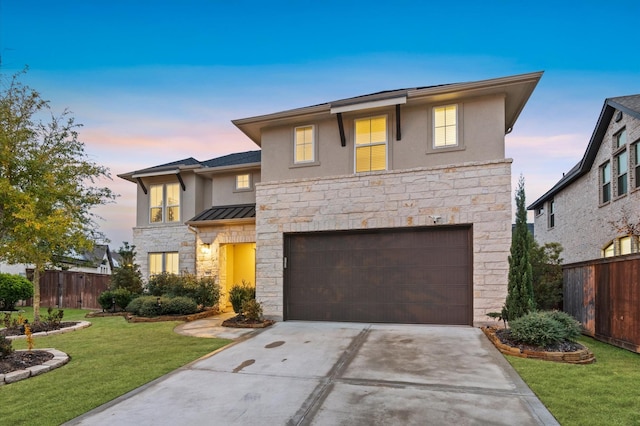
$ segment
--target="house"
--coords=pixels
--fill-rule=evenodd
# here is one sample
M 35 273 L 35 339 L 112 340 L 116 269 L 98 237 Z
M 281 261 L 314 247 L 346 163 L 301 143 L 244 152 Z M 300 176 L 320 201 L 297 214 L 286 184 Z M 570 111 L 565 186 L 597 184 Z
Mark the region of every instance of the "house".
M 58 265 L 50 270 L 60 269 L 67 270 L 74 272 L 82 272 L 111 275 L 113 268 L 118 266 L 119 254 L 111 252 L 108 245 L 104 244 L 95 244 L 93 250 L 80 253 L 71 252 L 64 256 L 59 257 L 54 260 Z M 33 269 L 33 265 L 0 263 L 0 272 L 28 276 L 28 271 Z
M 136 247 L 137 258 L 144 280 L 157 273 L 186 273 L 216 277 L 224 294 L 228 295 L 231 286 L 244 282 L 255 284 L 255 188 L 260 182 L 260 170 L 261 152 L 259 150 L 232 154 L 200 162 L 192 157 L 118 176 L 137 184 L 137 201 L 136 226 L 133 230 L 133 243 Z
M 119 176 L 138 184 L 137 214 L 134 241 L 145 277 L 161 271 L 190 272 L 217 277 L 224 289 L 243 278 L 254 283 L 266 316 L 280 320 L 311 320 L 474 325 L 488 321 L 487 312 L 499 311 L 506 298 L 509 248 L 511 239 L 511 160 L 505 157 L 505 137 L 511 130 L 543 73 L 539 72 L 487 80 L 387 91 L 233 121 L 235 125 L 260 147 L 260 151 L 235 154 L 203 162 L 191 158 Z
M 558 242 L 564 247 L 563 256 L 565 264 L 639 252 L 638 236 L 640 232 L 640 94 L 606 99 L 583 158 L 547 192 L 527 208 L 535 212 L 536 239 L 539 243 Z

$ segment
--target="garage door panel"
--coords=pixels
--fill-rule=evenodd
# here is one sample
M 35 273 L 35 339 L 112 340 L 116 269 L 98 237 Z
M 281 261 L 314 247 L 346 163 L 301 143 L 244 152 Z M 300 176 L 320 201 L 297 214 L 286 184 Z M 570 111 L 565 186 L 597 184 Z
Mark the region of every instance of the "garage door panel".
M 285 252 L 288 259 L 288 268 L 285 272 L 285 319 L 442 324 L 471 324 L 472 299 L 470 227 L 430 227 L 395 230 L 299 234 L 286 234 L 285 239 Z

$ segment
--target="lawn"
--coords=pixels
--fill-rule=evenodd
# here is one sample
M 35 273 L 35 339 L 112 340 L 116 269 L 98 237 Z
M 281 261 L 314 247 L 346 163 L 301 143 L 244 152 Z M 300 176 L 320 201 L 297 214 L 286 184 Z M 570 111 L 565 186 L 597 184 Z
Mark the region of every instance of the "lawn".
M 172 330 L 179 322 L 140 323 L 129 324 L 121 317 L 85 318 L 86 310 L 65 310 L 63 321 L 88 320 L 93 326 L 78 331 L 46 337 L 34 337 L 35 348 L 54 348 L 67 353 L 71 359 L 67 365 L 42 375 L 8 385 L 0 386 L 0 423 L 15 425 L 27 424 L 56 425 L 69 420 L 203 356 L 229 343 L 230 340 L 189 337 L 176 334 Z M 13 349 L 26 349 L 26 340 L 14 340 Z M 32 321 L 32 310 L 25 307 L 27 317 Z
M 574 365 L 519 358 L 508 356 L 506 358 L 549 410 L 563 426 L 578 425 L 640 425 L 640 355 L 588 338 L 583 338 L 579 341 L 593 351 L 596 357 L 596 363 L 588 365 Z

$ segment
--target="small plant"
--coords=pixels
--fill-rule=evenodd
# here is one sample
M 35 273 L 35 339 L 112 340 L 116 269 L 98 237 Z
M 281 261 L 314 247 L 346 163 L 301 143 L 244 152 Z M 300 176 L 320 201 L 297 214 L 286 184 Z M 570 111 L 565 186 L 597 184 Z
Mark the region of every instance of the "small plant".
M 52 307 L 48 307 L 46 316 L 45 314 L 41 320 L 41 321 L 46 327 L 46 328 L 50 330 L 59 329 L 64 315 L 64 310 L 56 310 L 54 311 Z
M 0 336 L 0 359 L 1 359 L 10 355 L 13 353 L 12 342 L 11 340 L 4 337 L 5 336 Z
M 25 321 L 24 326 L 24 332 L 28 346 L 28 350 L 32 352 L 34 345 L 34 340 L 32 335 L 31 328 L 28 322 L 29 321 Z
M 242 313 L 242 306 L 244 302 L 248 300 L 255 299 L 255 287 L 251 286 L 251 284 L 242 280 L 242 285 L 236 284 L 229 290 L 229 299 L 233 309 L 235 313 L 240 314 Z
M 569 316 L 563 313 L 556 311 L 544 311 L 540 312 L 532 312 L 517 319 L 509 322 L 511 337 L 515 340 L 522 343 L 541 347 L 545 347 L 566 341 L 574 341 L 580 334 L 579 323 Z
M 244 317 L 248 320 L 255 321 L 262 321 L 263 310 L 260 302 L 259 302 L 254 299 L 250 299 L 244 301 L 242 305 L 242 313 Z

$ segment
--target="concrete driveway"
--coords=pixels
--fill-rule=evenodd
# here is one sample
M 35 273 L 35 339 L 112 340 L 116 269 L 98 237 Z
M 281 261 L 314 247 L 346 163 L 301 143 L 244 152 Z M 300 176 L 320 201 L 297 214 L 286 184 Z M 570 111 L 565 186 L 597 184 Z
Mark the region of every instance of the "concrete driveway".
M 410 425 L 558 425 L 556 421 L 479 329 L 464 327 L 308 322 L 281 322 L 129 393 L 68 423 L 74 425 L 195 425 Z

